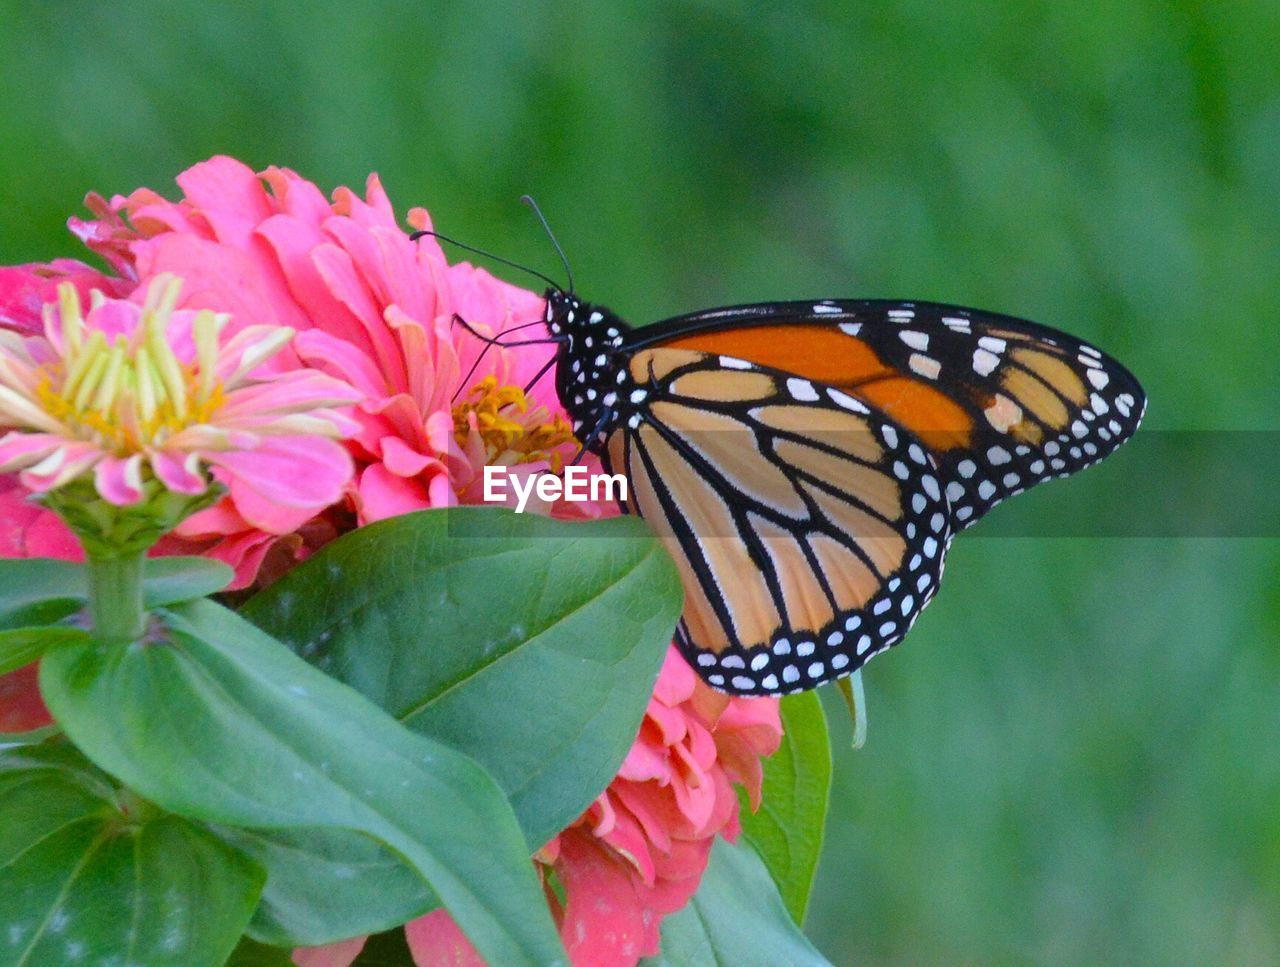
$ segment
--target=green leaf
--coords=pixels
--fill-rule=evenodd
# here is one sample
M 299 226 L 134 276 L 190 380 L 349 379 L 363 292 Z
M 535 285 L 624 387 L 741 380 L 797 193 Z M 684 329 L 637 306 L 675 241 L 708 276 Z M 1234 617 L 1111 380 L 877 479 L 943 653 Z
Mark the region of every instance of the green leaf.
M 745 844 L 734 846 L 718 840 L 712 849 L 710 861 L 695 895 L 686 907 L 662 920 L 660 956 L 642 961 L 645 967 L 684 967 L 688 965 L 786 965 L 790 967 L 830 967 L 829 963 L 811 944 L 790 917 L 761 859 Z
M 92 643 L 62 646 L 47 653 L 40 667 L 44 699 L 71 739 L 105 770 L 165 809 L 210 823 L 255 828 L 319 827 L 363 831 L 392 847 L 431 884 L 471 940 L 491 963 L 543 965 L 565 957 L 510 808 L 493 779 L 465 755 L 405 729 L 352 690 L 321 673 L 249 623 L 210 601 L 195 601 L 163 613 L 163 632 L 124 647 Z
M 320 829 L 249 830 L 226 827 L 213 827 L 221 837 L 255 859 L 268 871 L 268 882 L 247 932 L 257 940 L 281 946 L 316 946 L 358 935 L 396 927 L 441 905 L 425 881 L 388 848 L 376 840 L 344 830 Z
M 86 565 L 76 562 L 43 558 L 25 559 L 0 559 L 0 630 L 7 630 L 56 625 L 82 608 L 89 599 Z M 164 557 L 147 559 L 144 566 L 144 604 L 150 608 L 201 598 L 225 588 L 234 575 L 233 570 L 221 562 L 199 557 Z
M 81 963 L 145 964 L 156 967 L 217 967 L 225 962 L 253 911 L 265 875 L 253 862 L 206 831 L 178 817 L 163 814 L 122 794 L 64 743 L 0 753 L 0 811 L 6 819 L 0 831 L 0 923 L 7 925 L 2 963 L 16 967 Z
M 61 728 L 55 723 L 28 731 L 15 733 L 5 732 L 0 732 L 0 750 L 10 747 L 17 746 L 40 745 L 50 738 L 61 734 Z
M 202 557 L 171 556 L 146 559 L 144 566 L 143 593 L 145 607 L 150 609 L 205 597 L 224 589 L 234 577 L 234 570 L 222 562 Z
M 4 630 L 56 624 L 79 609 L 88 600 L 88 587 L 84 564 L 54 559 L 35 558 L 31 559 L 0 559 L 0 629 Z
M 81 629 L 64 626 L 47 626 L 43 627 L 31 627 L 0 631 L 0 674 L 5 674 L 38 660 L 47 649 L 57 644 L 88 639 L 88 633 Z
M 245 936 L 240 942 L 227 961 L 225 967 L 295 967 L 291 948 L 268 946 Z
M 741 790 L 743 833 L 758 852 L 772 876 L 792 917 L 799 923 L 803 923 L 823 841 L 831 780 L 832 760 L 825 714 L 815 691 L 784 697 L 780 705 L 784 735 L 778 751 L 765 761 L 761 806 L 755 814 L 750 812 Z
M 682 593 L 674 565 L 642 521 L 628 517 L 569 523 L 492 508 L 461 508 L 408 514 L 365 527 L 333 543 L 247 604 L 242 613 L 330 674 L 347 683 L 414 729 L 463 750 L 491 771 L 510 798 L 531 849 L 537 849 L 582 812 L 611 779 L 632 744 L 681 609 Z

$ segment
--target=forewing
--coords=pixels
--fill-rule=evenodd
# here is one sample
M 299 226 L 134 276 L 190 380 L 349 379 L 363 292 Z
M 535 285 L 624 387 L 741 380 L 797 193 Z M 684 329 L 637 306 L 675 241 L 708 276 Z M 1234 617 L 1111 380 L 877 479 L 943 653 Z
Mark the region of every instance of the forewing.
M 1067 476 L 1106 457 L 1135 432 L 1147 403 L 1138 381 L 1118 362 L 1068 334 L 1011 317 L 929 302 L 831 301 L 808 303 L 783 303 L 727 308 L 676 319 L 636 333 L 639 344 L 739 358 L 844 391 L 911 432 L 928 447 L 940 471 L 956 529 L 967 527 L 1002 500 L 1050 477 Z

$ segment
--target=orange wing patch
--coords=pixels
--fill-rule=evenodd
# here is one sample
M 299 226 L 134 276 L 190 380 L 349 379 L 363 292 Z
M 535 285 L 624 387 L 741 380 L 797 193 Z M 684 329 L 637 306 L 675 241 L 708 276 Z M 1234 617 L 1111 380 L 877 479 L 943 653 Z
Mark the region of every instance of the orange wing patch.
M 693 334 L 661 344 L 663 350 L 689 350 L 738 358 L 844 390 L 875 406 L 934 449 L 945 450 L 970 446 L 973 425 L 969 414 L 949 396 L 929 383 L 906 376 L 884 363 L 866 341 L 825 325 L 764 325 Z

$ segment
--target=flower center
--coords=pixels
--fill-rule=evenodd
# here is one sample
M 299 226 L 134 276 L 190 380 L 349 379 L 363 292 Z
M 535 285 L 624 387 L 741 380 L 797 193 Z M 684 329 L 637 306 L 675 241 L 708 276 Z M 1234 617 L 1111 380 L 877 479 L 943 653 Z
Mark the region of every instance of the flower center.
M 191 323 L 197 358 L 194 364 L 182 364 L 169 345 L 167 330 L 181 283 L 173 278 L 149 296 L 133 334 L 118 334 L 111 342 L 102 330 L 87 330 L 75 291 L 59 293 L 64 348 L 63 357 L 42 367 L 35 394 L 41 408 L 88 439 L 121 455 L 138 452 L 148 445 L 161 445 L 168 436 L 188 426 L 210 422 L 224 401 L 223 387 L 217 376 L 218 334 L 228 317 L 202 310 Z
M 470 390 L 466 397 L 453 408 L 455 440 L 464 448 L 473 429 L 478 433 L 486 448 L 486 463 L 507 465 L 547 460 L 553 473 L 560 473 L 565 457 L 559 450 L 567 444 L 577 444 L 570 425 L 562 416 L 552 414 L 542 405 L 530 406 L 530 402 L 521 389 L 512 385 L 499 386 L 495 377 L 488 376 Z

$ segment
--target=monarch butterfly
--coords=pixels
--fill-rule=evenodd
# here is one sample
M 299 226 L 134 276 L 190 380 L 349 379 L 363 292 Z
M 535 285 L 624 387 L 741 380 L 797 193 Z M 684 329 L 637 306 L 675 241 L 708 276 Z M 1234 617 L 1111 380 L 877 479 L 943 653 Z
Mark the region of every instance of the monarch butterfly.
M 548 279 L 544 322 L 557 351 L 552 359 L 558 396 L 584 449 L 598 454 L 607 472 L 624 472 L 630 484 L 623 509 L 652 523 L 680 569 L 687 599 L 675 643 L 708 685 L 731 694 L 760 696 L 807 690 L 850 673 L 900 641 L 936 592 L 951 539 L 1003 500 L 1051 477 L 1065 477 L 1104 458 L 1134 434 L 1145 412 L 1146 398 L 1137 380 L 1117 361 L 1068 334 L 1013 317 L 943 304 L 877 300 L 779 302 L 708 309 L 634 330 L 606 307 L 577 298 L 566 261 L 567 291 Z

